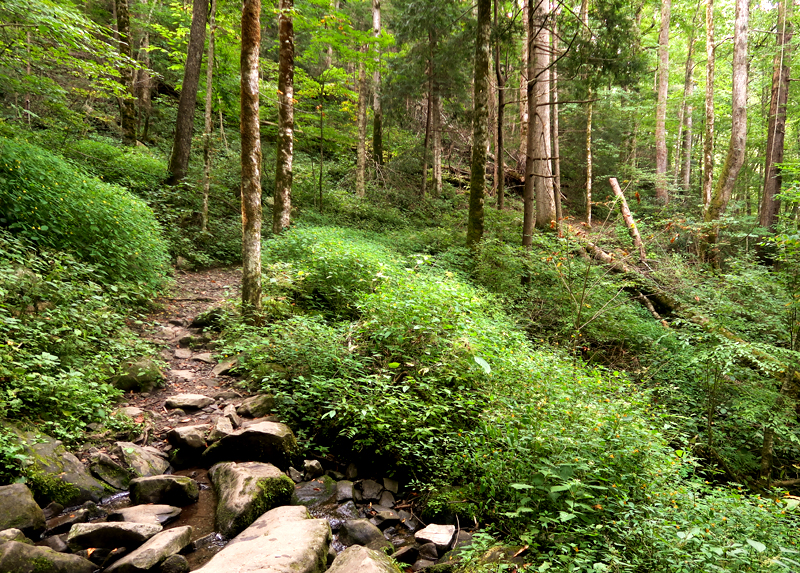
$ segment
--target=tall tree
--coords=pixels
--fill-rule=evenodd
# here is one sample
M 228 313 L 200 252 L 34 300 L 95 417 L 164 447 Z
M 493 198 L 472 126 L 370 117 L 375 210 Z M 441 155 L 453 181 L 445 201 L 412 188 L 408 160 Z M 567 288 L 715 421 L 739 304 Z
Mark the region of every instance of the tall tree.
M 130 146 L 136 146 L 137 124 L 137 118 L 133 82 L 134 76 L 132 68 L 126 64 L 120 69 L 121 80 L 125 88 L 125 94 L 119 98 L 123 144 Z M 119 52 L 128 58 L 132 58 L 132 51 L 129 8 L 127 0 L 115 0 L 116 16 L 119 38 Z
M 533 172 L 526 173 L 526 180 L 531 177 L 533 181 L 536 207 L 536 217 L 535 226 L 540 229 L 550 228 L 556 219 L 556 211 L 553 187 L 551 142 L 550 69 L 550 32 L 549 28 L 550 10 L 550 0 L 538 0 L 533 11 L 532 29 L 534 33 L 531 44 L 533 65 L 532 70 L 533 92 L 535 107 L 531 107 L 529 113 L 529 131 L 532 135 L 533 146 L 528 148 L 533 157 Z
M 209 36 L 207 58 L 206 86 L 203 143 L 204 166 L 203 183 L 203 198 L 201 228 L 202 232 L 207 232 L 209 199 L 211 178 L 211 146 L 212 124 L 213 69 L 216 29 L 216 0 L 211 0 L 209 23 Z
M 558 55 L 558 31 L 557 24 L 554 23 L 554 27 L 552 37 L 552 56 L 553 60 L 550 66 L 552 101 L 552 118 L 551 122 L 552 140 L 552 152 L 553 156 L 552 160 L 553 172 L 553 192 L 555 203 L 556 219 L 559 232 L 559 237 L 561 232 L 561 222 L 563 218 L 561 198 L 561 180 L 560 157 L 558 83 L 557 53 Z
M 790 22 L 793 0 L 781 0 L 778 4 L 776 51 L 774 60 L 767 137 L 764 181 L 759 218 L 760 225 L 769 228 L 775 225 L 780 205 L 779 199 L 776 197 L 781 190 L 782 176 L 779 164 L 783 162 L 786 127 L 786 109 L 790 84 L 791 41 L 793 34 L 792 26 Z
M 381 102 L 381 81 L 380 58 L 380 49 L 376 47 L 376 66 L 373 78 L 374 82 L 373 91 L 373 159 L 377 165 L 383 165 L 383 116 Z M 375 38 L 379 38 L 381 31 L 381 4 L 380 0 L 372 0 L 372 31 Z
M 477 0 L 477 28 L 474 73 L 474 97 L 473 136 L 471 158 L 470 194 L 467 233 L 467 246 L 474 248 L 481 241 L 484 229 L 484 204 L 485 178 L 488 143 L 488 108 L 490 45 L 491 13 L 491 0 Z
M 499 31 L 498 6 L 499 0 L 494 0 L 494 9 L 493 18 L 496 36 L 494 44 L 494 65 L 497 89 L 497 118 L 495 148 L 495 184 L 497 200 L 496 205 L 498 210 L 503 210 L 505 197 L 505 167 L 504 158 L 505 152 L 504 137 L 505 90 L 507 78 L 507 72 L 501 64 L 501 37 Z
M 193 7 L 187 56 L 176 121 L 174 142 L 168 168 L 170 173 L 167 184 L 175 184 L 186 176 L 188 169 L 189 159 L 194 128 L 194 116 L 201 69 L 203 50 L 205 43 L 205 32 L 209 7 L 209 0 L 193 0 Z
M 278 137 L 276 153 L 276 183 L 273 207 L 272 232 L 278 234 L 290 225 L 291 209 L 291 195 L 293 179 L 294 103 L 294 51 L 293 0 L 280 0 L 279 9 L 279 45 L 278 96 Z
M 706 32 L 706 76 L 705 99 L 705 119 L 703 141 L 703 165 L 702 194 L 703 206 L 707 209 L 711 201 L 713 185 L 714 153 L 714 122 L 715 118 L 714 109 L 715 52 L 714 35 L 714 0 L 707 0 L 705 24 Z
M 656 155 L 656 200 L 665 205 L 669 200 L 669 195 L 667 187 L 667 178 L 668 158 L 666 136 L 666 119 L 669 73 L 669 32 L 671 12 L 671 0 L 662 0 L 661 15 L 661 23 L 658 41 L 658 53 L 659 57 L 655 137 Z
M 432 196 L 437 197 L 441 194 L 443 181 L 442 176 L 442 149 L 441 126 L 441 98 L 439 92 L 438 82 L 434 79 L 432 91 L 432 107 L 431 112 L 432 116 L 431 120 L 432 136 L 433 162 L 433 185 Z
M 358 64 L 358 91 L 357 114 L 357 159 L 356 182 L 356 194 L 360 197 L 364 197 L 365 193 L 366 149 L 367 98 L 368 96 L 367 89 L 366 66 L 362 58 Z
M 157 2 L 153 0 L 148 11 L 147 21 L 144 24 L 144 29 L 139 44 L 139 54 L 137 59 L 141 64 L 135 75 L 134 90 L 137 95 L 138 103 L 138 112 L 137 116 L 139 127 L 140 139 L 144 141 L 148 140 L 150 116 L 152 105 L 151 95 L 152 89 L 152 80 L 150 72 L 151 61 L 150 56 L 150 32 L 149 28 L 152 15 Z M 142 6 L 147 6 L 148 0 L 141 0 Z
M 675 156 L 675 183 L 680 182 L 685 194 L 689 191 L 691 175 L 691 165 L 693 134 L 693 112 L 692 97 L 694 93 L 694 59 L 695 29 L 692 25 L 688 42 L 684 81 L 684 88 L 681 109 L 679 115 L 679 133 L 676 141 Z
M 262 218 L 261 195 L 261 155 L 259 112 L 259 65 L 261 0 L 243 0 L 241 24 L 240 89 L 241 183 L 242 218 L 242 256 L 243 262 L 242 285 L 242 313 L 251 322 L 258 322 L 261 308 L 261 226 Z
M 746 150 L 747 128 L 748 32 L 749 0 L 736 0 L 734 31 L 734 46 L 732 68 L 732 98 L 731 102 L 732 114 L 731 136 L 727 154 L 712 195 L 710 203 L 706 206 L 704 217 L 706 222 L 716 222 L 725 211 L 732 194 L 739 173 L 744 162 Z M 717 242 L 718 227 L 715 223 L 707 235 L 709 247 Z M 719 265 L 719 256 L 711 251 L 710 256 L 715 265 Z

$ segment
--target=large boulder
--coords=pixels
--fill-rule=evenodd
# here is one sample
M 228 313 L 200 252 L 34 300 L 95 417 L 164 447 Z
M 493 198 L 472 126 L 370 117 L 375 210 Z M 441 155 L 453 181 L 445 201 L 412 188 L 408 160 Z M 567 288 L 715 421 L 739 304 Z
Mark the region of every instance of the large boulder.
M 60 553 L 46 547 L 34 546 L 14 541 L 9 541 L 0 545 L 0 571 L 11 573 L 91 573 L 97 568 L 92 562 L 75 555 Z
M 417 541 L 419 544 L 431 543 L 435 544 L 440 554 L 448 550 L 454 538 L 456 530 L 455 525 L 443 525 L 431 524 L 414 534 Z
M 337 483 L 330 477 L 326 475 L 314 480 L 299 483 L 295 488 L 294 495 L 292 499 L 292 503 L 313 507 L 328 502 L 335 502 L 337 493 Z
M 13 484 L 5 486 L 0 486 L 0 531 L 13 528 L 20 530 L 27 535 L 37 535 L 45 530 L 46 523 L 43 511 L 36 503 L 31 492 L 25 484 Z
M 51 500 L 56 501 L 65 506 L 77 505 L 87 501 L 99 501 L 106 491 L 103 484 L 93 477 L 82 463 L 63 446 L 62 442 L 46 435 L 29 432 L 18 432 L 28 463 L 27 472 L 36 491 Z
M 183 526 L 160 532 L 134 551 L 105 569 L 105 573 L 138 573 L 150 570 L 165 560 L 170 556 L 179 552 L 190 543 L 193 529 L 191 526 Z
M 122 372 L 109 380 L 110 384 L 123 391 L 149 392 L 163 380 L 163 375 L 157 363 L 152 358 L 142 358 L 138 360 L 126 363 L 121 366 Z
M 199 487 L 196 481 L 189 477 L 169 475 L 161 475 L 136 478 L 130 482 L 130 493 L 131 501 L 135 504 L 165 504 L 177 506 L 184 506 L 196 502 L 199 496 Z
M 98 453 L 91 457 L 89 468 L 91 473 L 96 477 L 115 489 L 119 490 L 123 490 L 127 489 L 131 478 L 127 470 L 126 470 L 105 453 Z
M 118 509 L 109 514 L 108 521 L 117 521 L 154 524 L 162 525 L 177 518 L 181 512 L 180 508 L 168 505 L 158 504 L 151 505 L 140 505 Z
M 162 531 L 162 526 L 153 524 L 116 522 L 108 522 L 104 523 L 82 523 L 73 525 L 67 537 L 67 544 L 74 551 L 95 547 L 110 548 L 125 547 L 129 549 L 138 547 L 158 533 Z
M 232 434 L 221 439 L 206 450 L 203 454 L 203 458 L 208 464 L 222 461 L 239 461 L 244 460 L 271 463 L 284 470 L 290 465 L 291 457 L 297 450 L 297 445 L 294 435 L 289 427 L 282 423 L 270 422 L 262 422 L 237 430 Z
M 268 511 L 235 538 L 203 567 L 197 572 L 208 573 L 256 572 L 271 573 L 287 572 L 298 573 L 323 573 L 326 569 L 331 537 L 330 527 L 325 519 L 311 519 L 305 506 L 283 506 Z
M 147 446 L 143 447 L 129 442 L 116 442 L 116 450 L 120 458 L 129 469 L 132 474 L 138 477 L 144 477 L 163 474 L 169 469 L 169 463 L 164 453 L 152 447 Z
M 0 544 L 4 543 L 8 541 L 17 541 L 22 543 L 33 544 L 33 542 L 25 536 L 25 534 L 20 530 L 16 528 L 11 528 L 0 531 Z
M 264 394 L 250 397 L 245 399 L 236 409 L 236 413 L 240 416 L 252 418 L 259 418 L 269 415 L 273 410 L 275 406 L 275 400 L 272 394 Z
M 339 532 L 339 540 L 344 546 L 359 545 L 366 546 L 377 540 L 381 540 L 385 541 L 382 531 L 376 526 L 366 519 L 353 519 L 345 522 Z
M 401 571 L 385 553 L 381 553 L 361 546 L 351 546 L 338 555 L 328 571 L 328 573 L 401 573 Z
M 227 537 L 235 536 L 249 526 L 260 516 L 272 508 L 286 504 L 290 501 L 295 484 L 274 465 L 255 462 L 221 463 L 212 467 L 209 474 L 219 497 L 216 515 L 216 531 Z

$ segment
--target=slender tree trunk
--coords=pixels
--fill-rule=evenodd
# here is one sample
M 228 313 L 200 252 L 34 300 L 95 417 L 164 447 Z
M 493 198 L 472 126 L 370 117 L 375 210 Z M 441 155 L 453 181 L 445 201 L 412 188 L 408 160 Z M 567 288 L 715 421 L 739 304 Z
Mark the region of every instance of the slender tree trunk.
M 330 69 L 332 67 L 333 59 L 333 45 L 329 44 L 327 48 L 326 54 L 325 65 L 326 69 Z M 340 0 L 334 0 L 333 7 L 337 12 L 340 8 Z
M 534 30 L 536 30 L 532 45 L 534 66 L 534 91 L 536 108 L 530 112 L 531 123 L 529 129 L 533 131 L 534 143 L 531 152 L 534 156 L 534 172 L 533 176 L 536 213 L 535 226 L 540 229 L 554 228 L 557 219 L 553 187 L 551 156 L 550 93 L 550 32 L 548 26 L 550 6 L 549 0 L 538 0 L 534 12 Z
M 31 59 L 30 55 L 31 37 L 30 31 L 26 31 L 26 51 L 27 55 L 26 62 L 26 73 L 27 77 L 31 77 Z M 28 90 L 24 95 L 24 104 L 25 120 L 28 124 L 29 128 L 31 123 L 31 96 Z
M 279 43 L 278 98 L 278 136 L 276 154 L 276 182 L 272 218 L 272 230 L 277 235 L 290 225 L 291 219 L 293 172 L 294 103 L 294 53 L 293 0 L 281 0 L 279 6 Z
M 380 49 L 376 47 L 376 66 L 373 79 L 374 80 L 373 103 L 373 159 L 377 165 L 383 165 L 383 120 L 381 102 L 381 92 Z M 372 0 L 373 36 L 376 38 L 380 36 L 381 28 L 381 4 L 380 0 Z
M 557 66 L 555 62 L 558 52 L 558 36 L 556 24 L 554 24 L 554 28 L 552 40 L 552 57 L 553 61 L 550 68 L 551 80 L 551 88 L 553 104 L 552 107 L 552 148 L 553 156 L 552 160 L 553 170 L 553 192 L 555 201 L 556 219 L 560 237 L 561 233 L 561 222 L 563 218 L 561 198 L 560 144 L 559 137 L 559 118 L 558 95 L 558 79 Z
M 656 120 L 655 135 L 656 157 L 656 200 L 664 205 L 669 202 L 669 194 L 667 188 L 667 178 L 668 156 L 666 138 L 666 119 L 669 73 L 669 32 L 671 5 L 671 0 L 662 0 L 661 17 L 661 24 L 658 42 L 658 50 L 659 58 Z
M 786 109 L 790 84 L 790 63 L 792 54 L 791 41 L 793 32 L 790 20 L 793 0 L 781 0 L 778 5 L 777 40 L 777 48 L 774 61 L 770 105 L 769 111 L 764 181 L 759 220 L 761 226 L 769 228 L 776 224 L 780 203 L 776 196 L 780 191 L 782 182 L 781 170 L 779 164 L 783 162 L 786 125 Z
M 133 88 L 133 70 L 126 64 L 121 71 L 121 80 L 127 91 L 125 96 L 119 98 L 123 144 L 129 146 L 136 146 L 136 127 L 137 121 L 135 100 Z M 129 9 L 127 0 L 115 0 L 119 38 L 119 50 L 122 55 L 132 58 L 132 51 Z
M 428 153 L 431 137 L 433 90 L 434 65 L 433 61 L 434 53 L 434 39 L 432 34 L 429 34 L 429 51 L 428 74 L 428 85 L 426 103 L 426 116 L 425 133 L 423 155 L 423 168 L 422 179 L 421 196 L 424 197 L 427 193 L 428 161 L 429 157 Z
M 358 94 L 357 117 L 357 129 L 358 133 L 357 142 L 357 161 L 356 184 L 356 194 L 360 197 L 364 197 L 365 193 L 366 149 L 367 98 L 368 96 L 367 91 L 366 68 L 365 63 L 362 59 L 358 65 Z
M 522 245 L 527 248 L 531 248 L 535 219 L 534 203 L 535 199 L 535 176 L 536 162 L 535 157 L 536 135 L 533 124 L 537 113 L 537 105 L 535 83 L 536 82 L 535 69 L 536 64 L 534 39 L 536 14 L 534 8 L 531 4 L 538 0 L 525 0 L 527 20 L 525 24 L 526 34 L 524 42 L 527 46 L 527 93 L 526 100 L 528 108 L 527 115 L 529 119 L 526 131 L 526 147 L 527 153 L 526 157 L 523 193 L 523 224 Z M 528 284 L 529 277 L 523 277 L 523 283 Z
M 593 169 L 592 142 L 593 106 L 593 102 L 590 101 L 587 105 L 586 112 L 586 130 L 585 134 L 586 168 L 586 179 L 585 183 L 586 189 L 586 223 L 590 228 L 592 224 L 592 191 Z M 593 92 L 589 90 L 589 99 L 591 100 L 593 96 Z
M 170 175 L 166 183 L 175 184 L 187 175 L 194 126 L 194 117 L 202 60 L 202 56 L 205 40 L 205 31 L 209 7 L 208 0 L 193 0 L 193 9 L 187 56 L 176 121 L 175 138 L 169 165 Z
M 241 85 L 240 126 L 241 142 L 241 172 L 242 226 L 243 230 L 242 243 L 243 272 L 242 277 L 242 313 L 251 323 L 258 323 L 261 306 L 261 225 L 262 219 L 261 196 L 261 152 L 259 114 L 259 65 L 261 0 L 244 0 L 241 21 L 241 54 L 240 63 Z
M 494 50 L 495 71 L 497 88 L 497 113 L 495 153 L 496 157 L 495 166 L 495 182 L 497 201 L 496 205 L 498 210 L 504 209 L 505 186 L 504 151 L 504 134 L 505 92 L 506 77 L 504 72 L 501 68 L 500 51 L 500 41 L 499 38 L 495 41 Z M 498 0 L 494 0 L 493 6 L 494 10 L 493 18 L 495 27 L 498 25 Z
M 706 9 L 706 77 L 705 100 L 705 120 L 703 140 L 703 170 L 702 193 L 703 205 L 706 210 L 710 204 L 713 186 L 714 152 L 714 89 L 715 67 L 714 20 L 714 7 L 713 0 L 707 0 Z
M 432 97 L 432 137 L 433 159 L 433 191 L 432 193 L 434 197 L 439 197 L 442 191 L 442 154 L 441 131 L 441 102 L 438 85 L 434 81 Z
M 204 159 L 203 194 L 202 219 L 201 228 L 203 233 L 207 232 L 208 222 L 208 213 L 211 177 L 211 145 L 212 123 L 213 67 L 214 60 L 215 32 L 216 0 L 211 0 L 209 23 L 209 36 L 207 58 L 206 89 L 204 123 L 203 151 Z
M 471 159 L 470 196 L 467 232 L 467 246 L 474 249 L 481 240 L 484 232 L 484 206 L 485 178 L 488 142 L 488 106 L 490 46 L 491 14 L 491 0 L 478 0 L 477 5 L 478 12 L 474 80 L 474 96 L 473 137 Z
M 138 130 L 140 134 L 140 141 L 147 142 L 149 135 L 149 128 L 150 116 L 152 105 L 151 97 L 152 87 L 152 80 L 150 72 L 150 67 L 151 63 L 149 51 L 149 27 L 156 4 L 156 0 L 152 0 L 152 3 L 149 8 L 147 19 L 142 35 L 139 46 L 138 60 L 143 67 L 136 73 L 135 90 L 138 100 Z M 149 0 L 141 0 L 142 6 L 147 6 Z
M 686 144 L 686 133 L 691 134 L 692 115 L 692 110 L 691 97 L 693 93 L 694 83 L 693 75 L 694 65 L 693 54 L 695 39 L 695 29 L 692 25 L 688 42 L 684 81 L 684 87 L 679 115 L 679 130 L 676 138 L 674 156 L 674 184 L 677 185 L 682 174 L 682 169 L 684 165 L 684 155 L 682 151 Z M 694 17 L 693 23 L 697 20 Z M 691 144 L 691 138 L 688 143 Z
M 522 171 L 527 170 L 528 142 L 527 136 L 529 120 L 528 94 L 529 60 L 529 43 L 530 33 L 528 29 L 529 23 L 529 18 L 528 14 L 529 6 L 529 0 L 523 0 L 522 10 L 524 31 L 523 36 L 521 61 L 519 99 L 520 125 L 520 155 L 523 161 Z
M 728 151 L 710 202 L 705 210 L 705 222 L 717 221 L 725 211 L 728 204 L 738 176 L 745 159 L 747 132 L 747 91 L 748 69 L 747 55 L 748 49 L 748 34 L 749 4 L 748 0 L 736 0 L 736 6 L 734 30 L 734 41 L 732 89 L 732 114 L 731 137 Z M 708 235 L 708 243 L 712 250 L 717 241 L 718 227 L 714 225 Z M 711 251 L 711 257 L 715 266 L 719 266 L 719 255 Z

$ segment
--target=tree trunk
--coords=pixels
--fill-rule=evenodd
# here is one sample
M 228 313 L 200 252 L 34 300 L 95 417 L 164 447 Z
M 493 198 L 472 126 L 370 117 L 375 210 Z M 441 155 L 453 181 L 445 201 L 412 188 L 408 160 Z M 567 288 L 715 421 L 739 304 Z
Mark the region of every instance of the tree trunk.
M 216 0 L 211 0 L 209 23 L 209 37 L 207 59 L 206 90 L 204 122 L 204 143 L 203 147 L 204 163 L 202 216 L 201 229 L 203 233 L 207 232 L 211 173 L 211 150 L 212 116 L 213 68 L 214 59 Z
M 484 230 L 484 200 L 485 180 L 488 140 L 488 106 L 490 46 L 491 12 L 491 0 L 477 0 L 478 13 L 474 78 L 474 97 L 473 136 L 471 159 L 470 194 L 467 234 L 467 246 L 474 249 L 481 240 Z
M 421 196 L 424 197 L 427 193 L 428 154 L 428 151 L 430 143 L 432 111 L 432 87 L 433 79 L 432 68 L 433 64 L 431 59 L 429 66 L 430 73 L 428 83 L 428 89 L 426 101 L 426 118 L 424 144 L 423 155 L 423 166 L 422 179 Z
M 690 190 L 691 180 L 692 149 L 693 139 L 693 107 L 691 103 L 687 103 L 686 107 L 684 124 L 682 153 L 681 182 L 682 187 L 687 196 Z M 693 97 L 694 86 L 693 82 L 690 86 L 690 91 L 687 97 Z
M 136 129 L 137 119 L 133 81 L 133 70 L 127 65 L 120 70 L 121 80 L 127 92 L 124 96 L 119 98 L 122 134 L 122 141 L 125 146 L 136 146 Z M 127 0 L 115 0 L 119 38 L 119 50 L 122 55 L 132 58 L 132 51 L 129 9 Z
M 663 204 L 669 203 L 669 194 L 667 188 L 667 176 L 668 156 L 666 138 L 666 119 L 669 73 L 669 52 L 668 48 L 671 5 L 671 0 L 662 0 L 660 33 L 658 39 L 658 53 L 659 57 L 658 72 L 657 104 L 655 134 L 656 158 L 656 200 Z
M 685 67 L 684 86 L 681 105 L 679 113 L 679 130 L 676 139 L 674 157 L 674 184 L 677 186 L 680 180 L 682 183 L 682 172 L 685 165 L 685 154 L 682 152 L 687 144 L 686 133 L 690 133 L 688 143 L 691 147 L 692 106 L 691 99 L 694 89 L 693 71 L 694 69 L 694 59 L 695 29 L 693 25 L 691 30 L 688 42 L 686 63 Z M 696 16 L 692 21 L 696 23 Z
M 259 117 L 259 65 L 261 0 L 244 0 L 242 11 L 241 55 L 240 62 L 241 86 L 240 124 L 241 144 L 241 172 L 242 227 L 243 231 L 242 244 L 243 273 L 242 278 L 242 313 L 251 323 L 258 323 L 261 306 L 261 221 L 262 217 L 261 198 L 261 151 Z
M 553 185 L 551 157 L 550 110 L 550 32 L 548 26 L 550 6 L 549 0 L 538 0 L 534 10 L 533 27 L 536 31 L 532 42 L 533 58 L 533 78 L 536 107 L 529 113 L 532 123 L 529 128 L 533 133 L 534 140 L 531 152 L 534 156 L 534 171 L 533 175 L 536 215 L 535 226 L 540 229 L 555 228 L 556 212 Z
M 30 128 L 31 120 L 31 96 L 28 90 L 24 95 L 24 110 L 25 120 Z M 27 77 L 31 77 L 31 59 L 30 55 L 31 37 L 30 31 L 26 31 L 26 52 L 27 56 L 26 61 L 26 73 Z
M 205 31 L 208 14 L 208 0 L 193 0 L 193 9 L 188 50 L 176 121 L 175 138 L 169 165 L 170 175 L 166 183 L 175 184 L 187 175 L 194 126 L 194 115 L 202 61 L 202 56 L 205 40 Z
M 714 89 L 715 67 L 714 20 L 714 9 L 713 0 L 707 0 L 706 11 L 706 77 L 705 100 L 705 122 L 703 140 L 703 168 L 702 197 L 704 208 L 708 208 L 711 200 L 713 185 L 714 151 Z
M 704 218 L 707 223 L 718 220 L 725 211 L 729 201 L 745 157 L 747 133 L 747 96 L 748 62 L 747 63 L 749 6 L 748 0 L 736 0 L 736 6 L 734 30 L 734 47 L 732 69 L 732 114 L 731 137 L 728 151 L 710 202 L 705 210 Z M 712 249 L 717 240 L 718 226 L 714 225 L 708 235 L 708 245 Z M 719 265 L 719 255 L 711 251 L 711 257 L 716 267 Z
M 505 100 L 505 84 L 506 80 L 504 72 L 501 68 L 500 53 L 500 39 L 495 40 L 494 53 L 495 70 L 497 90 L 497 114 L 495 156 L 495 182 L 497 201 L 496 205 L 498 210 L 503 210 L 504 206 L 505 184 L 504 153 L 505 155 L 503 132 L 504 124 Z M 498 0 L 494 0 L 494 25 L 497 26 L 498 22 Z
M 376 66 L 374 74 L 373 109 L 373 159 L 377 165 L 383 165 L 383 129 L 381 99 L 381 91 L 380 50 L 376 47 Z M 380 0 L 373 0 L 372 7 L 373 29 L 373 36 L 377 38 L 380 34 L 381 28 L 381 5 Z
M 281 0 L 279 7 L 279 43 L 278 98 L 278 136 L 276 154 L 276 183 L 273 206 L 272 232 L 278 234 L 288 227 L 291 221 L 291 196 L 293 180 L 294 97 L 294 57 L 293 0 Z
M 521 59 L 520 82 L 519 96 L 520 128 L 520 155 L 523 159 L 523 165 L 518 167 L 522 167 L 521 171 L 525 171 L 527 168 L 528 147 L 527 149 L 528 140 L 527 136 L 529 120 L 528 114 L 529 110 L 527 100 L 528 96 L 529 44 L 530 34 L 528 28 L 528 22 L 529 18 L 528 14 L 529 4 L 528 0 L 523 0 L 522 14 L 524 27 Z
M 442 191 L 442 154 L 441 131 L 441 101 L 438 86 L 434 81 L 432 97 L 432 137 L 433 159 L 433 187 L 432 196 L 439 197 Z
M 151 62 L 149 52 L 149 27 L 156 4 L 156 0 L 153 0 L 149 10 L 147 19 L 139 45 L 139 54 L 137 59 L 141 63 L 142 67 L 136 74 L 135 87 L 135 91 L 138 101 L 138 130 L 140 134 L 140 141 L 147 142 L 149 135 L 149 124 L 152 105 L 151 93 L 152 91 L 152 79 L 150 73 L 150 69 Z M 141 0 L 142 5 L 147 6 L 148 0 Z
M 776 196 L 780 192 L 782 181 L 781 169 L 778 165 L 783 162 L 786 125 L 786 108 L 790 83 L 790 64 L 792 52 L 791 43 L 793 32 L 790 20 L 792 8 L 792 0 L 781 0 L 778 5 L 777 40 L 777 48 L 774 61 L 770 105 L 769 111 L 763 193 L 762 194 L 759 222 L 762 227 L 770 228 L 776 224 L 780 203 Z
M 358 65 L 358 93 L 357 116 L 357 129 L 358 133 L 357 142 L 357 161 L 356 184 L 356 195 L 363 198 L 365 194 L 366 147 L 366 143 L 367 101 L 366 68 L 365 63 L 362 59 Z
M 586 223 L 589 228 L 592 224 L 592 188 L 593 168 L 592 145 L 593 102 L 589 101 L 587 104 L 586 115 L 585 152 L 586 150 L 586 179 L 585 183 L 586 189 Z M 589 99 L 593 98 L 593 93 L 590 89 L 589 94 Z
M 553 157 L 552 161 L 553 169 L 553 190 L 555 202 L 556 218 L 560 237 L 561 235 L 561 222 L 563 218 L 561 198 L 560 144 L 559 137 L 559 118 L 558 95 L 558 79 L 557 66 L 555 62 L 558 52 L 558 31 L 554 23 L 552 42 L 553 48 L 552 55 L 553 61 L 550 68 L 551 80 L 551 89 L 553 102 L 552 109 L 552 147 Z

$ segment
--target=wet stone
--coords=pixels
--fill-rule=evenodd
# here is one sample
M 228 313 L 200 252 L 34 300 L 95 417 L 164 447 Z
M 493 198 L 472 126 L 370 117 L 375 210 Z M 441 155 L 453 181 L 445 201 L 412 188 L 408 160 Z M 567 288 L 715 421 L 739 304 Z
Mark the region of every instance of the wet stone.
M 337 502 L 341 502 L 351 500 L 353 499 L 353 482 L 346 480 L 341 481 L 337 482 Z
M 321 464 L 318 460 L 305 460 L 304 465 L 305 479 L 310 480 L 322 475 L 324 472 L 323 468 Z
M 198 394 L 180 394 L 168 398 L 165 403 L 165 407 L 169 409 L 174 409 L 179 408 L 184 410 L 201 409 L 213 403 L 214 399 L 204 395 Z
M 373 480 L 367 480 L 361 481 L 360 488 L 364 502 L 378 502 L 383 488 L 380 484 Z
M 384 478 L 383 481 L 384 489 L 394 494 L 397 494 L 399 490 L 399 485 L 397 481 L 390 478 Z
M 380 506 L 390 507 L 394 506 L 395 502 L 394 495 L 390 491 L 386 490 L 382 492 L 379 502 Z
M 297 485 L 303 481 L 303 474 L 293 467 L 289 467 L 288 471 L 288 475 Z
M 165 524 L 173 520 L 179 516 L 181 512 L 181 508 L 163 504 L 155 504 L 151 505 L 140 505 L 119 509 L 113 512 L 109 516 L 109 521 L 123 521 L 141 523 Z

